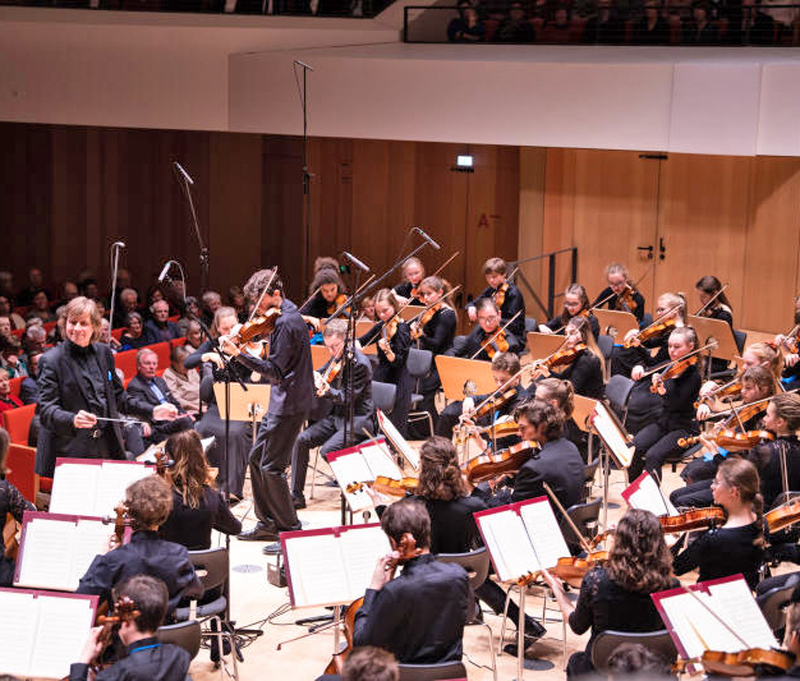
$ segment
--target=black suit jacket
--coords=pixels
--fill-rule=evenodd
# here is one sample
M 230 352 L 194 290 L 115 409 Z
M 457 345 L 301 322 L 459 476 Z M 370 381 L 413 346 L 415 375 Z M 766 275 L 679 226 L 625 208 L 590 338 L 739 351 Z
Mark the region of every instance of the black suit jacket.
M 169 338 L 162 337 L 163 329 L 152 319 L 148 319 L 145 323 L 145 330 L 150 337 L 152 338 L 154 343 L 161 342 L 165 342 L 169 340 L 179 338 L 183 335 L 180 328 L 177 323 L 170 321 L 166 321 L 166 328 L 169 332 Z
M 47 352 L 40 359 L 38 383 L 40 392 L 38 412 L 41 420 L 41 427 L 38 438 L 35 470 L 38 475 L 53 477 L 56 458 L 69 456 L 91 458 L 91 429 L 76 429 L 73 425 L 74 416 L 80 409 L 89 410 L 89 403 L 84 384 L 80 379 L 77 365 L 71 356 L 72 348 L 76 347 L 68 340 Z M 148 419 L 152 417 L 152 406 L 126 393 L 115 371 L 113 354 L 107 345 L 96 343 L 92 345 L 104 377 L 107 413 L 100 415 L 118 419 L 120 410 Z M 124 447 L 121 429 L 118 423 L 110 423 L 116 450 L 110 453 L 116 458 L 124 459 Z
M 353 386 L 354 416 L 373 418 L 375 411 L 375 407 L 371 397 L 372 381 L 372 366 L 370 360 L 357 349 L 355 355 Z M 332 416 L 345 419 L 347 402 L 344 370 L 334 380 L 327 394 L 321 398 L 317 398 L 319 402 L 328 403 L 332 408 Z M 324 374 L 331 362 L 329 359 L 320 369 L 320 373 Z
M 491 361 L 491 359 L 484 349 L 479 352 L 483 342 L 487 339 L 487 335 L 479 325 L 476 325 L 467 337 L 466 335 L 463 345 L 456 343 L 453 347 L 444 354 L 452 356 L 463 357 L 468 359 L 477 353 L 474 359 L 486 361 Z M 509 351 L 519 355 L 524 348 L 524 344 L 512 333 L 507 328 L 504 334 L 509 345 Z M 491 336 L 497 332 L 492 332 Z
M 132 378 L 127 387 L 127 391 L 130 396 L 135 397 L 154 407 L 159 405 L 160 402 L 149 386 L 146 380 L 139 373 Z M 156 376 L 153 380 L 168 402 L 174 405 L 179 411 L 183 411 L 178 401 L 172 394 L 163 378 Z
M 36 403 L 39 401 L 39 388 L 35 379 L 29 376 L 23 379 L 20 388 L 20 400 L 26 405 Z

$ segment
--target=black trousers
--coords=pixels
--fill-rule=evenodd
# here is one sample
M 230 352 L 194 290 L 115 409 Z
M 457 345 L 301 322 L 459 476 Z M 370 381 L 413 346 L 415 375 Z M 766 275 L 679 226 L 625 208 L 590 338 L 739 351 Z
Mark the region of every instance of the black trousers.
M 679 507 L 700 508 L 708 506 L 713 503 L 713 494 L 711 488 L 712 479 L 706 479 L 685 486 L 685 487 L 674 490 L 670 495 L 670 500 L 674 506 Z
M 286 470 L 289 464 L 294 444 L 307 417 L 306 413 L 282 415 L 267 414 L 259 426 L 256 442 L 250 453 L 250 469 L 253 492 L 255 513 L 260 523 L 270 530 L 283 531 L 300 529 L 301 525 L 296 515 L 286 477 Z
M 660 423 L 653 423 L 645 427 L 636 434 L 633 441 L 635 448 L 633 460 L 629 468 L 629 480 L 633 481 L 641 474 L 642 470 L 654 473 L 659 481 L 661 478 L 661 468 L 664 462 L 670 457 L 682 454 L 684 450 L 676 444 L 678 439 L 693 435 L 693 433 L 685 429 L 678 429 L 667 432 Z

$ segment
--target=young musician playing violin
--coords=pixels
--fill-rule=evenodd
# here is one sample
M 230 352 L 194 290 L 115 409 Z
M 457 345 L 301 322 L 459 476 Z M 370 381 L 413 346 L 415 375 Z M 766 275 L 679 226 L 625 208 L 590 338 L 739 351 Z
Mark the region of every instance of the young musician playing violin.
M 431 524 L 426 507 L 416 499 L 403 499 L 387 507 L 381 518 L 381 527 L 388 537 L 393 552 L 380 558 L 361 607 L 355 615 L 354 646 L 374 645 L 392 652 L 400 664 L 428 664 L 461 660 L 463 631 L 469 606 L 469 587 L 467 572 L 459 565 L 437 561 L 430 552 Z M 404 568 L 399 576 L 394 575 L 401 564 Z
M 375 312 L 375 301 L 374 296 L 364 296 L 359 303 L 359 313 L 358 321 L 368 321 L 377 322 L 377 316 Z
M 392 291 L 388 289 L 382 289 L 375 295 L 375 306 L 379 321 L 363 335 L 358 340 L 362 347 L 375 343 L 378 350 L 378 364 L 373 373 L 373 380 L 392 384 L 397 387 L 394 406 L 389 418 L 402 435 L 406 435 L 408 426 L 408 414 L 413 386 L 411 377 L 408 372 L 406 366 L 411 340 L 409 325 L 398 316 L 401 305 Z
M 317 272 L 310 286 L 311 298 L 300 308 L 300 313 L 305 321 L 316 331 L 320 331 L 320 320 L 326 319 L 336 311 L 347 299 L 345 287 L 338 272 L 333 267 L 325 266 Z
M 798 341 L 800 340 L 800 296 L 796 296 L 795 302 L 794 326 L 788 334 L 779 334 L 775 336 L 774 343 L 777 348 L 782 348 L 784 352 L 783 362 L 784 366 L 782 374 L 782 380 L 783 384 L 793 388 L 797 385 L 792 385 L 800 375 L 800 349 Z
M 597 339 L 600 332 L 599 324 L 596 318 L 589 310 L 589 302 L 584 286 L 573 282 L 564 292 L 564 308 L 561 314 L 548 321 L 547 324 L 539 324 L 539 331 L 543 333 L 564 333 L 567 325 L 571 319 L 579 316 L 587 319 L 593 337 Z
M 315 375 L 317 403 L 324 413 L 299 434 L 292 452 L 292 500 L 296 509 L 306 508 L 304 492 L 310 449 L 319 446 L 321 456 L 345 447 L 344 430 L 348 404 L 352 403 L 354 410 L 354 430 L 350 444 L 356 444 L 364 439 L 363 427 L 371 428 L 375 412 L 372 396 L 372 367 L 369 359 L 356 348 L 353 381 L 353 394 L 349 394 L 343 371 L 344 350 L 347 338 L 347 321 L 336 318 L 327 325 L 323 334 L 324 343 L 330 354 L 330 358 Z
M 435 361 L 435 356 L 443 353 L 452 346 L 457 322 L 456 313 L 442 298 L 446 292 L 444 282 L 437 276 L 425 277 L 419 286 L 419 293 L 426 307 L 431 306 L 418 320 L 413 322 L 410 329 L 412 339 L 422 349 L 430 351 L 434 357 L 429 374 L 420 381 L 418 392 L 424 397 L 418 407 L 418 411 L 427 411 L 430 415 L 435 428 L 438 417 L 438 413 L 435 406 L 435 398 L 441 384 Z M 415 428 L 416 422 L 411 427 L 412 439 L 420 439 L 421 431 Z M 418 422 L 426 426 L 425 422 Z
M 467 337 L 457 337 L 454 346 L 444 354 L 448 355 L 489 361 L 499 352 L 512 352 L 519 355 L 524 349 L 524 336 L 517 336 L 510 330 L 510 326 L 503 329 L 500 310 L 492 298 L 480 298 L 476 304 L 476 318 L 478 323 Z
M 424 266 L 419 258 L 413 256 L 404 261 L 402 268 L 404 281 L 394 287 L 393 291 L 398 302 L 402 305 L 408 304 L 417 305 L 423 305 L 422 301 L 419 295 L 419 285 L 425 277 L 425 270 Z
M 595 672 L 591 662 L 591 648 L 596 637 L 604 631 L 647 632 L 662 629 L 663 624 L 650 596 L 655 592 L 677 587 L 679 582 L 672 576 L 670 552 L 665 543 L 660 522 L 650 511 L 630 508 L 620 520 L 615 532 L 607 563 L 589 570 L 583 578 L 577 603 L 573 604 L 566 595 L 562 583 L 545 570 L 543 576 L 552 590 L 565 619 L 576 634 L 582 634 L 591 629 L 591 634 L 585 652 L 575 652 L 570 658 L 566 670 L 567 678 L 577 678 Z
M 702 308 L 697 315 L 720 320 L 727 322 L 733 329 L 732 307 L 724 292 L 722 283 L 714 275 L 706 275 L 695 284 Z M 711 371 L 716 372 L 726 371 L 729 362 L 720 358 L 712 358 Z
M 294 509 L 284 472 L 289 465 L 292 447 L 313 405 L 314 393 L 313 369 L 307 327 L 295 305 L 284 297 L 283 284 L 274 270 L 264 269 L 253 274 L 245 287 L 246 296 L 258 307 L 255 315 L 265 317 L 265 327 L 273 326 L 269 338 L 270 353 L 267 359 L 255 358 L 240 350 L 235 342 L 224 342 L 223 349 L 251 371 L 257 372 L 272 385 L 268 410 L 259 427 L 256 442 L 250 454 L 250 471 L 253 490 L 254 508 L 259 521 L 254 528 L 239 535 L 240 539 L 277 541 L 279 532 L 300 529 L 301 525 Z M 269 553 L 280 552 L 280 544 L 269 544 L 264 550 Z
M 6 430 L 0 427 L 0 522 L 4 523 L 9 513 L 17 523 L 22 523 L 24 511 L 36 511 L 35 507 L 31 502 L 27 501 L 15 486 L 5 479 L 6 468 L 5 466 L 10 445 L 10 439 Z M 0 553 L 0 587 L 10 587 L 13 582 L 15 567 L 15 560 L 5 553 Z
M 682 575 L 694 569 L 699 569 L 698 582 L 742 573 L 751 589 L 755 588 L 759 577 L 758 572 L 764 558 L 763 510 L 764 500 L 759 490 L 760 484 L 758 472 L 753 464 L 743 458 L 733 458 L 725 461 L 720 465 L 712 485 L 714 503 L 722 506 L 728 517 L 721 527 L 710 529 L 702 534 L 687 548 L 675 558 L 673 566 L 676 575 Z
M 660 373 L 653 374 L 649 382 L 661 399 L 664 410 L 657 420 L 643 427 L 635 436 L 633 442 L 635 449 L 633 460 L 628 470 L 630 481 L 635 480 L 644 469 L 655 474 L 660 481 L 662 465 L 670 456 L 680 454 L 684 451 L 677 443 L 678 439 L 696 434 L 700 431 L 694 418 L 694 405 L 702 383 L 696 355 L 680 363 L 681 358 L 697 349 L 696 332 L 690 327 L 681 327 L 673 330 L 669 337 L 668 346 L 671 367 L 662 372 L 666 377 L 668 372 L 678 374 L 667 378 L 662 378 Z M 636 366 L 633 375 L 640 378 L 644 372 L 642 366 Z
M 543 365 L 534 370 L 533 377 L 539 375 L 544 376 L 551 375 L 571 382 L 577 394 L 594 399 L 601 399 L 604 393 L 604 359 L 596 343 L 592 333 L 589 320 L 581 315 L 571 318 L 566 324 L 564 350 L 575 352 L 575 358 L 559 371 L 557 367 L 551 370 Z
M 169 596 L 168 613 L 172 612 L 181 598 L 203 594 L 203 588 L 184 546 L 158 538 L 158 530 L 167 519 L 172 508 L 172 491 L 166 482 L 156 475 L 151 475 L 131 484 L 126 490 L 125 507 L 133 532 L 130 542 L 96 557 L 79 583 L 76 593 L 96 595 L 113 605 L 112 591 L 118 584 L 133 576 L 144 574 L 160 579 L 166 584 Z
M 517 315 L 513 322 L 508 326 L 508 330 L 518 339 L 523 339 L 525 335 L 525 304 L 523 296 L 517 287 L 507 280 L 508 274 L 508 266 L 504 259 L 494 257 L 484 262 L 484 273 L 488 285 L 466 308 L 469 320 L 474 323 L 478 320 L 479 304 L 481 300 L 489 298 L 493 300 L 500 312 L 502 326 Z
M 612 263 L 606 267 L 605 274 L 608 285 L 597 297 L 591 307 L 605 306 L 609 309 L 630 312 L 641 322 L 645 313 L 645 301 L 642 295 L 629 280 L 628 268 L 619 263 Z
M 130 619 L 122 618 L 119 624 L 118 634 L 121 641 L 126 647 L 126 655 L 112 666 L 102 670 L 94 677 L 98 681 L 185 681 L 191 661 L 189 653 L 180 646 L 168 643 L 160 643 L 157 637 L 157 630 L 165 621 L 168 603 L 168 589 L 162 580 L 143 574 L 131 577 L 114 589 L 114 601 L 126 599 L 132 602 L 134 610 L 138 615 Z M 86 681 L 89 676 L 91 664 L 101 657 L 105 643 L 102 639 L 104 626 L 111 625 L 103 625 L 92 628 L 78 662 L 71 665 L 69 681 Z

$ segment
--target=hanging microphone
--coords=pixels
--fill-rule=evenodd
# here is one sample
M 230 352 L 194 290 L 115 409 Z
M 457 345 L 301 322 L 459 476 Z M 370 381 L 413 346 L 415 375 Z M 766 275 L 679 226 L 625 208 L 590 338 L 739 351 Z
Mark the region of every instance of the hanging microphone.
M 314 71 L 314 68 L 307 64 L 303 62 L 298 60 L 294 60 L 294 64 L 302 67 L 308 70 L 313 71 Z
M 354 256 L 348 252 L 343 252 L 343 255 L 352 263 L 358 267 L 365 272 L 371 272 L 370 268 L 365 264 Z
M 437 250 L 440 250 L 440 245 L 435 241 L 423 230 L 419 227 L 412 228 L 419 234 L 432 246 Z
M 173 165 L 175 169 L 179 172 L 188 183 L 193 185 L 194 181 L 181 165 L 181 164 L 176 161 L 173 161 Z
M 166 276 L 171 265 L 173 261 L 169 259 L 165 264 L 161 272 L 158 277 L 158 283 L 162 283 Z
M 115 241 L 112 245 L 112 247 L 125 248 L 126 246 L 127 245 L 123 242 L 119 241 Z

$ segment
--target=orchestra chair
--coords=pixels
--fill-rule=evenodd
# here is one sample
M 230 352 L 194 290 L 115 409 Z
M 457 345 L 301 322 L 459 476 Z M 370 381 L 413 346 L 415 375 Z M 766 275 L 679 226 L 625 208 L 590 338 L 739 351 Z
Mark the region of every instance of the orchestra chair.
M 633 380 L 621 374 L 618 374 L 610 377 L 605 388 L 605 393 L 610 405 L 621 421 L 624 426 L 626 422 L 628 413 L 628 403 L 631 392 L 635 384 Z
M 756 601 L 762 612 L 770 628 L 780 641 L 783 637 L 778 635 L 785 627 L 785 612 L 784 608 L 788 605 L 793 592 L 800 581 L 800 576 L 796 575 L 791 575 L 787 580 L 783 586 L 773 588 L 766 592 L 757 596 Z
M 13 329 L 11 333 L 19 339 L 21 340 L 25 333 L 27 329 L 26 328 L 23 328 L 19 329 Z
M 595 477 L 601 460 L 599 456 L 592 463 L 584 465 L 584 487 L 583 498 L 584 502 L 590 497 L 594 485 Z
M 30 428 L 37 406 L 36 404 L 31 404 L 2 412 L 2 425 L 8 433 L 12 443 L 18 444 L 27 445 Z
M 169 643 L 181 647 L 189 653 L 192 660 L 196 657 L 199 651 L 201 642 L 201 626 L 199 622 L 194 620 L 186 621 L 162 626 L 157 629 L 156 635 L 160 643 Z
M 597 345 L 605 361 L 605 381 L 609 381 L 610 369 L 610 362 L 614 344 L 614 339 L 609 335 L 601 333 L 597 339 Z
M 115 355 L 114 360 L 115 368 L 122 370 L 127 380 L 129 380 L 134 377 L 137 373 L 136 361 L 137 349 L 132 349 L 120 352 Z
M 747 332 L 745 331 L 733 329 L 732 331 L 733 333 L 734 339 L 740 354 L 743 352 L 747 338 Z
M 643 315 L 642 321 L 639 324 L 639 329 L 643 329 L 652 324 L 653 320 L 652 314 L 645 312 Z
M 533 333 L 538 332 L 538 324 L 536 318 L 525 316 L 525 330 L 526 338 L 528 333 Z
M 599 514 L 602 504 L 602 498 L 599 497 L 585 502 L 573 505 L 566 509 L 566 513 L 580 531 L 584 538 L 590 540 L 597 535 Z M 572 551 L 574 548 L 581 549 L 581 541 L 565 518 L 561 517 L 559 521 L 559 527 L 567 544 Z
M 435 681 L 451 679 L 467 679 L 466 669 L 464 665 L 461 661 L 451 661 L 431 664 L 398 664 L 400 681 Z
M 227 616 L 228 603 L 223 587 L 229 579 L 229 553 L 227 548 L 221 547 L 204 550 L 189 551 L 189 557 L 204 588 L 204 594 L 219 587 L 220 595 L 209 603 L 198 603 L 196 598 L 191 599 L 189 607 L 178 607 L 175 611 L 173 619 L 179 622 L 197 620 L 201 625 L 213 623 L 215 628 L 202 629 L 201 638 L 216 638 L 221 662 L 223 661 L 223 639 L 228 638 L 233 662 L 233 679 L 239 680 L 235 638 L 232 633 L 223 627 L 223 622 Z M 224 663 L 219 666 L 223 680 L 226 670 Z
M 36 448 L 20 444 L 12 443 L 8 450 L 6 479 L 15 486 L 26 499 L 35 504 L 37 495 L 39 491 L 39 476 L 34 473 L 34 465 L 36 454 Z
M 393 384 L 376 381 L 372 380 L 372 399 L 376 410 L 379 409 L 387 416 L 393 411 L 397 387 Z
M 423 395 L 418 393 L 420 380 L 425 377 L 430 373 L 433 360 L 433 355 L 431 351 L 422 349 L 410 348 L 407 359 L 406 368 L 413 379 L 415 379 L 414 391 L 411 398 L 410 410 L 408 416 L 408 423 L 424 420 L 428 421 L 430 436 L 434 435 L 433 421 L 431 415 L 425 411 L 413 411 L 413 408 L 419 404 L 423 399 Z
M 671 664 L 675 661 L 678 653 L 674 643 L 668 631 L 664 630 L 649 632 L 627 632 L 607 630 L 599 634 L 592 643 L 590 652 L 592 664 L 597 672 L 605 672 L 608 668 L 608 660 L 619 646 L 626 643 L 639 644 L 662 657 Z
M 20 376 L 9 379 L 10 389 L 10 394 L 15 397 L 19 398 L 21 385 L 25 377 L 23 376 Z
M 480 612 L 478 602 L 475 595 L 475 589 L 484 583 L 488 575 L 490 562 L 490 557 L 485 546 L 470 552 L 451 554 L 436 554 L 435 559 L 444 563 L 454 563 L 460 565 L 467 572 L 469 580 L 469 608 L 466 626 L 477 625 L 486 627 L 489 639 L 489 649 L 491 653 L 491 665 L 494 681 L 497 681 L 497 673 L 496 658 L 493 643 L 493 635 L 491 627 L 479 618 Z M 435 677 L 439 679 L 448 677 Z
M 186 341 L 186 337 L 185 336 L 181 336 L 181 337 L 174 339 L 170 340 L 169 343 L 171 348 L 174 348 L 178 346 L 182 346 L 185 345 Z

